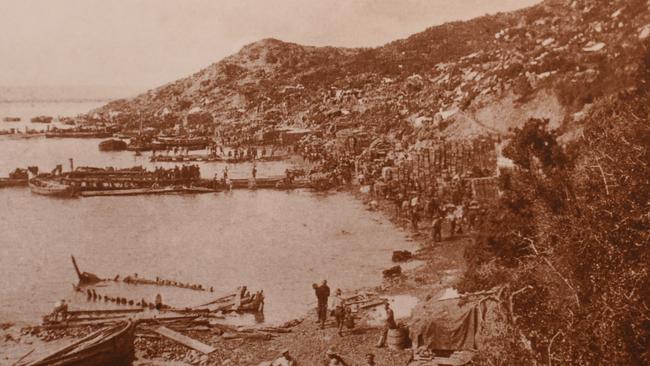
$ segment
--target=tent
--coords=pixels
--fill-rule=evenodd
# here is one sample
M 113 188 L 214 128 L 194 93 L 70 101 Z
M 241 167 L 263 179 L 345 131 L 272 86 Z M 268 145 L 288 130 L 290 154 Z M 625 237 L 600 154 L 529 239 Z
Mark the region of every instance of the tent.
M 415 348 L 424 347 L 430 350 L 446 350 L 450 351 L 461 350 L 476 350 L 481 348 L 482 341 L 480 333 L 482 328 L 486 325 L 486 317 L 488 313 L 496 310 L 497 305 L 495 301 L 484 297 L 476 299 L 457 297 L 449 299 L 428 301 L 418 306 L 413 313 L 418 315 L 414 316 L 409 326 L 411 339 Z

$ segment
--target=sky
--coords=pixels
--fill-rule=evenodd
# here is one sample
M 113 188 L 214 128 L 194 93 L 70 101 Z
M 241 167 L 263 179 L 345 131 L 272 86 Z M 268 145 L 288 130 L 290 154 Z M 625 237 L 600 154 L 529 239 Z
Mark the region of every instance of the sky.
M 243 45 L 265 38 L 275 38 L 285 41 L 317 46 L 372 47 L 381 45 L 448 21 L 468 19 L 487 14 L 517 9 L 536 4 L 537 0 L 160 0 L 0 0 L 0 86 L 105 86 L 142 90 L 161 85 L 191 74 L 239 50 Z

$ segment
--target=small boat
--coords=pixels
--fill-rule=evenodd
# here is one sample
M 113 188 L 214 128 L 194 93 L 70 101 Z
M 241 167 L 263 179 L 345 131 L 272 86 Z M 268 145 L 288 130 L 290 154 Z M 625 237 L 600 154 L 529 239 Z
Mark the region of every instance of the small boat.
M 23 366 L 122 366 L 131 365 L 135 357 L 134 349 L 135 329 L 135 322 L 128 321 L 114 326 L 105 328 L 91 334 L 41 359 L 27 363 Z
M 66 125 L 72 126 L 76 125 L 74 118 L 68 117 L 63 117 L 59 116 L 58 119 L 59 122 Z
M 37 194 L 42 195 L 62 197 L 72 197 L 76 195 L 75 189 L 69 185 L 62 183 L 56 181 L 47 177 L 36 177 L 29 180 L 28 182 L 31 192 Z
M 121 151 L 126 150 L 127 146 L 127 142 L 117 139 L 108 139 L 110 140 L 106 140 L 99 143 L 99 150 L 102 151 Z
M 49 116 L 39 116 L 31 118 L 31 122 L 34 123 L 51 123 L 53 119 L 53 117 Z
M 21 118 L 19 117 L 4 117 L 3 120 L 5 122 L 20 122 L 21 120 Z

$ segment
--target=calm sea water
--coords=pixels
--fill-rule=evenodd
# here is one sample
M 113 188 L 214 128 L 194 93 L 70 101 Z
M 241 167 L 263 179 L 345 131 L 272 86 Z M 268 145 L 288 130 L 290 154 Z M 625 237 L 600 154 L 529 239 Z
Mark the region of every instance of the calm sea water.
M 273 323 L 288 320 L 309 310 L 315 301 L 311 283 L 327 278 L 332 288 L 349 289 L 380 284 L 381 270 L 390 265 L 390 251 L 397 249 L 408 249 L 414 245 L 406 240 L 406 236 L 378 214 L 367 212 L 361 203 L 346 194 L 321 194 L 304 190 L 286 192 L 266 190 L 179 196 L 105 197 L 69 199 L 56 199 L 31 194 L 27 188 L 0 189 L 0 321 L 32 323 L 51 310 L 53 302 L 63 297 L 72 301 L 72 309 L 89 307 L 84 298 L 73 292 L 71 284 L 77 281 L 69 256 L 75 255 L 82 269 L 106 277 L 137 273 L 142 277 L 153 278 L 157 276 L 215 287 L 215 294 L 165 289 L 164 300 L 174 306 L 192 306 L 218 294 L 231 292 L 237 285 L 246 284 L 251 289 L 264 289 L 267 298 L 264 320 Z M 147 165 L 148 156 L 136 157 L 127 152 L 104 153 L 97 150 L 98 140 L 41 139 L 15 140 L 0 137 L 0 176 L 16 168 L 34 164 L 44 169 L 52 169 L 58 162 L 67 166 L 67 158 L 73 158 L 76 165 L 131 167 L 135 165 Z M 99 288 L 100 293 L 152 300 L 159 288 L 143 286 Z M 258 165 L 259 177 L 283 173 L 286 163 L 266 163 Z M 230 166 L 231 176 L 249 177 L 251 165 Z M 200 166 L 205 177 L 223 170 L 223 165 L 206 163 Z
M 30 102 L 0 102 L 0 130 L 7 130 L 14 128 L 24 132 L 26 126 L 31 130 L 45 130 L 48 124 L 31 123 L 30 118 L 43 115 L 54 117 L 55 121 L 49 125 L 64 128 L 68 128 L 68 126 L 59 124 L 56 120 L 57 117 L 73 117 L 79 114 L 87 112 L 106 103 L 104 102 L 87 101 L 69 102 Z M 21 117 L 21 122 L 5 122 L 1 120 L 5 117 Z

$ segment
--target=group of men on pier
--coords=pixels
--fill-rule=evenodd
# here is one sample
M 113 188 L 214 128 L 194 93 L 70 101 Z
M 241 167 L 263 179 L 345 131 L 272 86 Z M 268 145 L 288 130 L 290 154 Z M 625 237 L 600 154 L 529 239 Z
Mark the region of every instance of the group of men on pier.
M 156 180 L 173 180 L 192 181 L 200 179 L 200 167 L 195 164 L 193 165 L 184 165 L 180 167 L 176 166 L 172 169 L 167 169 L 160 167 L 156 167 L 153 173 Z

